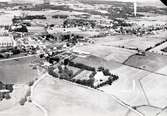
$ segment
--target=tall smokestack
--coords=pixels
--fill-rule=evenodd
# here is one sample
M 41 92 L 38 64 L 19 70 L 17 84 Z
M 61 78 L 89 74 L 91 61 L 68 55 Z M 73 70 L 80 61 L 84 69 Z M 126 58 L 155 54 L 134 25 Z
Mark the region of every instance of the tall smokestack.
M 137 4 L 136 0 L 134 2 L 134 16 L 137 16 Z

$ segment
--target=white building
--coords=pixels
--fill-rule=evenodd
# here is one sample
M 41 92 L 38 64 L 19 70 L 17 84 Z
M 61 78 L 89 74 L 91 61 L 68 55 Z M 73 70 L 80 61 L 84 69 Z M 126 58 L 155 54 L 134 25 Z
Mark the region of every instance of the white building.
M 13 47 L 17 46 L 16 45 L 16 41 L 12 38 L 14 37 L 8 36 L 0 36 L 0 48 Z

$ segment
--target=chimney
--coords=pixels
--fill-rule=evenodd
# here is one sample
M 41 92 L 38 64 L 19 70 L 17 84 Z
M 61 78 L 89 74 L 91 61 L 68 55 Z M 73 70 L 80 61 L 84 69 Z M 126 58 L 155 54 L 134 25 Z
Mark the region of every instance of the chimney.
M 136 0 L 134 2 L 134 15 L 136 18 L 137 14 L 137 4 Z

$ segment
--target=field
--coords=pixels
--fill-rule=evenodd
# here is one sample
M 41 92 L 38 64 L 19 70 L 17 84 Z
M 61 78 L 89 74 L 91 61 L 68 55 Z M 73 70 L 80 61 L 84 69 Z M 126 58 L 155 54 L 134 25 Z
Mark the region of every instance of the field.
M 136 18 L 137 17 L 133 18 L 135 17 L 131 18 L 129 18 L 130 22 L 135 23 L 138 25 L 142 26 L 144 23 L 145 26 L 149 26 L 159 24 L 161 25 L 166 24 L 167 19 L 166 21 L 167 17 L 166 15 L 161 15 L 152 13 L 144 12 L 141 13 L 140 11 L 139 14 L 144 15 L 144 17 L 140 17 Z
M 165 66 L 163 67 L 158 69 L 156 72 L 162 74 L 167 75 L 167 71 L 165 70 L 167 70 L 167 66 Z
M 10 92 L 11 99 L 8 100 L 4 99 L 4 100 L 0 102 L 0 111 L 3 112 L 5 110 L 12 109 L 10 108 L 17 106 L 15 105 L 19 105 L 19 103 L 20 99 L 24 98 L 25 94 L 26 96 L 26 91 L 28 90 L 28 86 L 24 85 L 14 85 L 14 90 L 11 94 Z
M 30 57 L 32 58 L 28 58 L 16 60 L 6 61 L 0 62 L 0 80 L 5 83 L 12 84 L 10 83 L 15 84 L 21 84 L 26 83 L 33 80 L 38 77 L 37 70 L 33 69 L 33 67 L 31 63 L 35 60 L 34 57 Z
M 127 65 L 129 65 L 135 67 L 144 69 L 150 71 L 155 72 L 165 67 L 167 63 L 167 56 L 157 54 L 153 53 L 148 53 L 144 56 L 142 56 L 136 55 L 131 57 L 124 63 Z
M 164 43 L 159 46 L 155 47 L 155 48 L 150 50 L 150 52 L 157 53 L 158 54 L 167 55 L 167 53 L 162 51 L 161 50 L 167 47 L 167 42 Z
M 93 39 L 97 45 L 98 44 L 108 46 L 119 47 L 130 48 L 134 49 L 137 48 L 140 50 L 146 50 L 147 48 L 154 47 L 156 44 L 161 42 L 165 40 L 167 35 L 167 32 L 163 31 L 159 32 L 155 33 L 157 34 L 151 35 L 147 35 L 140 37 L 139 37 L 132 35 L 122 35 L 110 36 L 102 38 L 93 38 Z
M 35 106 L 31 104 L 28 103 L 23 106 L 17 105 L 16 105 L 13 107 L 7 110 L 1 111 L 0 114 L 2 116 L 42 116 L 43 115 L 42 111 L 39 110 L 41 109 L 39 109 Z
M 93 43 L 85 43 L 77 44 L 73 49 L 77 51 L 81 51 L 86 54 L 85 57 L 80 57 L 81 55 L 74 59 L 73 60 L 74 63 L 81 63 L 95 68 L 104 67 L 105 69 L 109 69 L 110 73 L 120 78 L 109 85 L 107 84 L 97 89 L 90 88 L 82 85 L 49 76 L 48 74 L 43 78 L 39 82 L 31 92 L 33 94 L 31 97 L 32 102 L 26 102 L 24 106 L 19 105 L 19 101 L 25 97 L 28 92 L 30 92 L 30 88 L 25 84 L 39 77 L 40 79 L 39 73 L 43 72 L 36 69 L 35 65 L 38 58 L 34 57 L 8 61 L 0 61 L 0 80 L 4 83 L 14 84 L 14 91 L 10 94 L 12 99 L 0 101 L 0 116 L 43 116 L 44 114 L 42 109 L 44 109 L 48 112 L 48 116 L 110 116 L 167 116 L 167 54 L 161 51 L 162 49 L 167 47 L 167 30 L 155 31 L 151 34 L 139 36 L 117 33 L 114 27 L 117 22 L 119 26 L 120 22 L 115 20 L 122 20 L 129 23 L 135 23 L 136 28 L 140 26 L 146 27 L 152 25 L 163 25 L 167 23 L 166 8 L 162 8 L 150 6 L 138 6 L 138 12 L 137 17 L 134 17 L 132 3 L 95 0 L 68 0 L 54 0 L 51 5 L 38 5 L 34 6 L 30 5 L 30 8 L 19 8 L 19 10 L 11 10 L 3 9 L 0 13 L 0 25 L 11 25 L 13 16 L 26 15 L 45 15 L 48 19 L 33 20 L 31 21 L 32 25 L 28 29 L 35 33 L 44 30 L 44 27 L 56 25 L 52 32 L 60 34 L 66 31 L 70 33 L 81 35 L 90 40 Z M 96 20 L 97 25 L 102 25 L 107 26 L 114 25 L 113 29 L 96 27 L 94 28 L 87 28 L 80 26 L 74 29 L 73 27 L 68 29 L 60 28 L 63 24 L 65 19 L 58 19 L 51 17 L 55 15 L 64 15 L 71 19 L 75 18 L 78 19 L 83 18 L 87 20 Z M 73 70 L 74 75 L 73 79 L 80 80 L 87 80 L 89 75 L 93 72 L 69 66 L 69 70 Z M 48 47 L 51 43 L 60 44 L 59 42 L 50 42 L 46 41 L 44 45 L 49 44 Z M 141 52 L 145 51 L 145 55 L 136 55 Z M 97 37 L 104 34 L 108 36 L 102 37 Z M 78 52 L 73 51 L 76 56 Z M 33 104 L 35 100 L 38 105 Z M 79 30 L 78 28 L 82 28 L 84 30 Z
M 79 57 L 73 60 L 74 62 L 78 63 L 82 63 L 89 66 L 97 68 L 101 66 L 102 66 L 111 70 L 115 69 L 121 66 L 121 64 L 113 61 L 107 61 L 101 58 L 94 56 L 90 55 L 92 56 L 85 57 L 87 58 Z
M 89 76 L 92 72 L 91 71 L 87 71 L 85 70 L 83 71 L 72 79 L 79 80 L 89 80 L 90 79 Z
M 105 86 L 100 88 L 100 90 L 102 90 L 107 93 L 112 94 L 114 95 L 128 104 L 132 106 L 137 106 L 145 104 L 147 104 L 147 102 L 144 95 L 141 87 L 139 81 L 139 79 L 143 78 L 143 77 L 148 75 L 151 74 L 145 71 L 141 70 L 126 66 L 122 65 L 122 66 L 116 69 L 109 71 L 113 74 L 115 74 L 119 76 L 119 79 L 116 81 L 110 86 L 110 85 Z
M 149 75 L 143 78 L 141 81 L 142 84 L 144 89 L 145 89 L 146 95 L 148 98 L 149 103 L 154 106 L 156 106 L 162 108 L 166 107 L 167 101 L 166 103 L 167 96 L 166 98 L 167 94 L 166 96 L 167 90 L 166 92 L 167 80 L 167 76 L 158 75 L 154 74 L 150 74 L 152 75 Z
M 90 46 L 85 46 L 77 48 L 75 48 L 85 52 L 89 52 L 90 54 L 104 59 L 108 61 L 112 60 L 123 63 L 128 57 L 137 53 L 136 51 L 125 49 L 116 47 L 101 45 L 88 45 Z
M 78 116 L 79 113 L 82 116 L 86 116 L 84 115 L 90 116 L 94 115 L 98 116 L 105 115 L 105 116 L 119 114 L 119 116 L 125 116 L 128 110 L 127 108 L 121 105 L 115 100 L 110 96 L 101 92 L 92 89 L 84 88 L 83 87 L 76 84 L 73 84 L 66 81 L 56 79 L 56 80 L 50 78 L 46 78 L 45 80 L 41 82 L 39 86 L 37 86 L 36 90 L 35 99 L 47 109 L 48 109 L 49 113 L 50 116 L 61 115 L 66 116 L 70 115 L 74 116 Z
M 11 25 L 12 23 L 12 15 L 8 14 L 3 14 L 1 15 L 0 16 L 0 25 Z
M 166 102 L 165 101 L 166 97 L 165 97 L 167 92 L 165 88 L 167 79 L 167 75 L 164 75 L 166 68 L 167 67 L 165 67 L 161 69 L 162 64 L 166 64 L 165 63 L 161 63 L 155 60 L 154 63 L 153 59 L 159 59 L 161 61 L 165 61 L 165 57 L 164 60 L 154 57 L 156 56 L 151 56 L 148 58 L 154 58 L 152 59 L 148 59 L 144 58 L 143 59 L 146 59 L 141 61 L 147 61 L 144 63 L 148 63 L 149 60 L 150 62 L 150 69 L 154 70 L 153 72 L 151 71 L 147 71 L 140 69 L 117 63 L 117 65 L 110 61 L 110 62 L 103 59 L 98 58 L 94 56 L 90 56 L 87 58 L 80 59 L 76 59 L 73 61 L 83 63 L 94 67 L 98 67 L 97 65 L 105 67 L 105 68 L 109 68 L 111 73 L 119 76 L 118 80 L 112 83 L 112 85 L 107 85 L 100 88 L 100 90 L 104 91 L 105 93 L 113 95 L 120 99 L 129 105 L 138 107 L 142 109 L 141 111 L 147 114 L 152 112 L 152 107 L 154 108 L 155 106 L 155 112 L 157 109 L 157 112 L 164 107 L 165 107 Z M 146 109 L 145 106 L 142 110 L 143 105 L 146 105 Z M 139 63 L 142 58 L 139 58 Z M 153 68 L 152 64 L 153 65 L 155 66 Z
M 167 76 L 164 76 L 160 74 L 149 73 L 149 72 L 137 69 L 130 67 L 125 66 L 121 66 L 121 67 L 111 71 L 111 73 L 118 74 L 120 78 L 111 85 L 107 85 L 103 87 L 99 88 L 106 93 L 111 94 L 117 97 L 123 101 L 131 106 L 135 106 L 135 108 L 146 116 L 154 116 L 159 113 L 163 116 L 165 116 L 167 112 L 165 111 L 161 113 L 161 112 L 164 107 L 166 107 L 166 96 L 167 90 L 165 89 L 167 85 Z M 135 114 L 131 113 L 130 112 L 128 116 L 135 116 Z

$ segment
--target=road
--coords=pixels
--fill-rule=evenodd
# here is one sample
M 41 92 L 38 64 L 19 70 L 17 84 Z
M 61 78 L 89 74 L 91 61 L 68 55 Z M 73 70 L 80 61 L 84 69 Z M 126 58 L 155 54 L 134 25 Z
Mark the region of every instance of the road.
M 43 80 L 45 79 L 43 78 L 45 78 L 47 74 L 43 74 L 41 78 L 40 78 L 36 81 L 35 82 L 31 88 L 31 96 L 32 104 L 33 104 L 41 110 L 44 114 L 44 116 L 49 116 L 48 113 L 48 111 L 41 105 L 37 102 L 35 101 L 33 97 L 35 93 L 35 89 L 39 83 Z
M 12 60 L 16 60 L 20 59 L 27 58 L 35 56 L 38 56 L 36 55 L 30 55 L 28 56 L 24 56 L 12 58 L 5 59 L 1 59 L 0 62 L 8 61 Z

